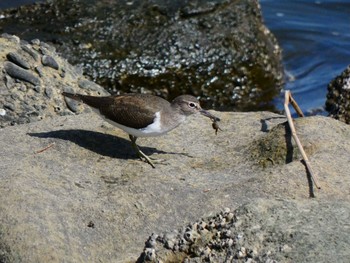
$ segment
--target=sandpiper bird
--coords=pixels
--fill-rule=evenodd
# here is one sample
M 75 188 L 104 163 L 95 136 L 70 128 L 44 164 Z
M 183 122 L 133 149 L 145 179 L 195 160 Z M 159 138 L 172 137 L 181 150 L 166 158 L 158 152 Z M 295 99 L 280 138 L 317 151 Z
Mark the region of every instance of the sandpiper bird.
M 84 103 L 90 106 L 110 123 L 128 133 L 133 147 L 142 161 L 142 158 L 154 168 L 155 167 L 149 156 L 143 153 L 136 144 L 137 137 L 147 137 L 163 135 L 172 130 L 184 122 L 187 116 L 194 114 L 198 112 L 216 122 L 221 119 L 202 109 L 197 99 L 190 95 L 182 95 L 175 98 L 171 103 L 160 97 L 147 94 L 138 94 L 134 93 L 121 95 L 115 95 L 103 97 L 67 93 L 63 91 L 64 96 Z

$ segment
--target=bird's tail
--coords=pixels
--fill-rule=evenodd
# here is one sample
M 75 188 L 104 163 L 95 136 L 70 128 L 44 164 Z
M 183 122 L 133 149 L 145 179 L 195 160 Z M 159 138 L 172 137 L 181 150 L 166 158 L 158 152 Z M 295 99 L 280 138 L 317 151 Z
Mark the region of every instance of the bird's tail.
M 73 99 L 77 101 L 82 102 L 94 108 L 100 109 L 102 107 L 106 105 L 110 101 L 110 97 L 101 97 L 78 94 L 74 94 L 65 92 L 62 92 L 62 95 L 69 98 Z

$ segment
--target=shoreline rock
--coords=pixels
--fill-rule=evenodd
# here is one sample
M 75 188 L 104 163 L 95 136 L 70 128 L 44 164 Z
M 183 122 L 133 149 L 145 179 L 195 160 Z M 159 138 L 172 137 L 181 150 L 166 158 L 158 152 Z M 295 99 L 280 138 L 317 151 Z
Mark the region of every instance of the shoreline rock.
M 71 110 L 68 110 L 64 98 L 59 94 L 63 91 L 78 92 L 99 95 L 104 95 L 108 94 L 103 88 L 88 80 L 82 75 L 82 71 L 71 65 L 65 60 L 58 55 L 53 47 L 37 39 L 32 41 L 31 43 L 21 40 L 16 36 L 4 34 L 0 37 L 0 55 L 4 60 L 0 67 L 0 109 L 0 128 L 10 125 L 21 124 L 41 120 L 47 117 L 60 116 L 72 114 L 72 112 L 78 112 L 82 109 L 77 106 L 74 107 L 69 104 Z M 86 108 L 87 112 L 91 111 Z
M 5 262 L 135 262 L 139 257 L 145 242 L 152 233 L 161 237 L 166 233 L 181 229 L 202 219 L 211 218 L 227 207 L 236 215 L 240 214 L 243 223 L 227 228 L 235 235 L 243 233 L 243 242 L 239 248 L 239 243 L 226 247 L 234 249 L 231 255 L 238 255 L 236 249 L 244 247 L 249 259 L 250 251 L 258 247 L 256 261 L 269 258 L 286 262 L 297 261 L 308 252 L 308 258 L 319 262 L 344 261 L 349 255 L 348 233 L 345 229 L 350 211 L 350 180 L 348 169 L 350 146 L 350 126 L 333 119 L 319 116 L 295 119 L 295 125 L 302 144 L 310 148 L 310 161 L 319 178 L 322 189 L 315 192 L 316 198 L 310 201 L 308 183 L 305 169 L 296 154 L 291 161 L 284 163 L 288 152 L 297 151 L 294 143 L 287 144 L 283 116 L 267 112 L 234 113 L 224 112 L 215 112 L 221 119 L 221 131 L 216 136 L 209 120 L 200 116 L 194 116 L 186 123 L 165 136 L 154 138 L 141 138 L 138 142 L 144 153 L 165 161 L 154 169 L 136 158 L 126 134 L 110 126 L 95 114 L 87 114 L 59 116 L 27 124 L 6 127 L 0 130 L 2 137 L 0 141 L 0 181 L 0 252 Z M 268 157 L 251 150 L 253 145 L 261 141 L 268 146 L 267 140 L 276 140 L 286 144 L 286 153 L 275 156 L 275 165 L 263 166 L 261 161 Z M 210 256 L 219 260 L 227 250 L 219 251 L 211 248 Z M 189 246 L 201 257 L 201 250 L 206 248 L 205 238 L 202 245 Z M 184 250 L 185 255 L 193 257 L 190 262 L 198 262 L 190 250 Z M 167 253 L 157 239 L 157 250 Z M 261 225 L 253 234 L 255 224 Z M 41 150 L 54 143 L 48 150 Z
M 326 104 L 326 109 L 329 113 L 329 116 L 345 123 L 350 124 L 350 66 L 348 66 L 342 73 L 329 83 Z
M 259 4 L 257 0 L 174 1 L 152 0 L 92 2 L 78 1 L 56 0 L 31 5 L 3 12 L 3 17 L 0 21 L 0 28 L 6 32 L 20 35 L 25 39 L 39 38 L 43 41 L 52 43 L 62 55 L 73 64 L 81 67 L 90 79 L 103 86 L 111 93 L 130 92 L 143 92 L 156 94 L 171 100 L 179 95 L 189 93 L 202 98 L 201 102 L 204 107 L 225 110 L 275 110 L 271 101 L 282 89 L 284 74 L 280 48 L 274 36 L 264 25 Z M 72 7 L 67 11 L 67 5 Z
M 331 203 L 308 200 L 303 203 L 291 200 L 258 199 L 251 203 L 245 204 L 233 211 L 228 208 L 212 217 L 202 219 L 188 225 L 182 229 L 162 235 L 152 234 L 145 243 L 144 251 L 136 262 L 186 262 L 190 263 L 201 262 L 254 262 L 303 262 L 307 261 L 314 262 L 317 257 L 317 262 L 327 262 L 332 261 L 345 262 L 350 254 L 348 247 L 350 242 L 341 232 L 348 227 L 349 206 L 347 202 Z M 337 220 L 337 226 L 330 223 L 335 216 Z

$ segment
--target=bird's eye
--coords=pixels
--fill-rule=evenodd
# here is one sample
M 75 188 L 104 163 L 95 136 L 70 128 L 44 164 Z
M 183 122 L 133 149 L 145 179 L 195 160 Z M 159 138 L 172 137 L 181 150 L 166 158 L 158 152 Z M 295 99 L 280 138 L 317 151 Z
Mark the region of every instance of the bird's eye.
M 192 102 L 190 102 L 189 105 L 190 108 L 196 108 L 196 104 Z

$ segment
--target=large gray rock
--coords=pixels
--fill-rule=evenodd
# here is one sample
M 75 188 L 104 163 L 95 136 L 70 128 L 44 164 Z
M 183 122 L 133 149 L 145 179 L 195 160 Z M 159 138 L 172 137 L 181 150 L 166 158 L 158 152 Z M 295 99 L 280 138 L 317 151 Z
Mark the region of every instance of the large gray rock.
M 154 168 L 136 159 L 125 133 L 109 126 L 94 114 L 56 117 L 18 126 L 11 126 L 1 129 L 0 152 L 1 167 L 0 180 L 0 262 L 133 262 L 140 256 L 146 241 L 152 233 L 156 233 L 165 240 L 162 233 L 168 233 L 183 228 L 188 224 L 214 216 L 228 206 L 237 218 L 228 226 L 233 238 L 243 236 L 242 244 L 233 243 L 222 251 L 233 251 L 230 255 L 238 255 L 236 250 L 245 247 L 255 261 L 260 262 L 266 259 L 275 259 L 281 262 L 346 262 L 349 257 L 349 215 L 350 179 L 348 166 L 350 159 L 350 127 L 338 121 L 324 117 L 310 117 L 295 120 L 297 131 L 310 156 L 311 163 L 320 180 L 322 189 L 315 191 L 316 199 L 309 200 L 309 187 L 305 168 L 299 160 L 301 156 L 292 152 L 297 152 L 284 123 L 285 117 L 268 112 L 250 113 L 234 113 L 214 112 L 222 119 L 221 126 L 222 130 L 216 137 L 208 119 L 198 116 L 192 116 L 189 121 L 166 136 L 155 138 L 145 138 L 138 141 L 145 152 L 165 161 Z M 196 254 L 183 249 L 184 256 L 201 259 L 201 244 L 196 243 Z M 160 240 L 156 240 L 156 250 L 163 259 L 167 259 Z M 223 253 L 212 248 L 211 256 L 215 259 L 222 259 Z M 261 144 L 272 155 L 258 155 Z M 53 142 L 53 147 L 37 153 Z M 279 151 L 278 155 L 272 154 L 275 149 Z M 202 249 L 208 245 L 203 240 Z M 179 255 L 174 247 L 173 255 Z
M 3 19 L 0 19 L 0 29 L 7 33 L 16 34 L 27 40 L 35 38 L 54 43 L 58 51 L 74 65 L 81 65 L 87 75 L 110 91 L 117 92 L 151 92 L 164 97 L 170 100 L 179 95 L 189 93 L 203 97 L 202 104 L 209 108 L 220 108 L 242 110 L 253 109 L 272 109 L 271 100 L 279 94 L 283 80 L 283 69 L 281 61 L 281 50 L 275 38 L 263 23 L 260 6 L 257 0 L 203 0 L 199 1 L 167 0 L 135 0 L 83 1 L 55 0 L 3 12 Z

